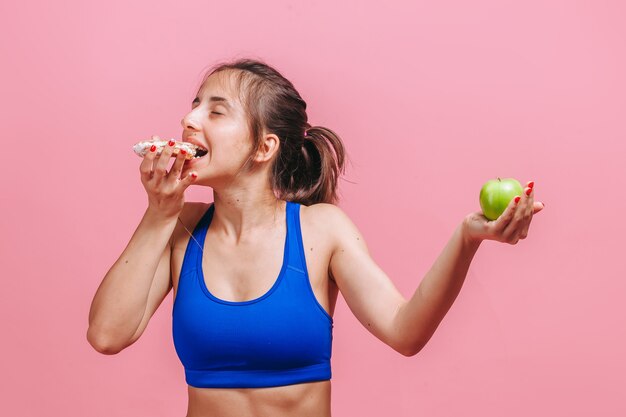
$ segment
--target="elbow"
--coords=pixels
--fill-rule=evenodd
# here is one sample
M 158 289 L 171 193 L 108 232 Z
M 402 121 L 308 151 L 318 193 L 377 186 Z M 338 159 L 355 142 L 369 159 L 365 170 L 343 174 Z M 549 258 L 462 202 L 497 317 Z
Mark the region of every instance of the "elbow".
M 414 356 L 420 352 L 426 343 L 421 339 L 416 340 L 416 339 L 403 338 L 396 342 L 394 349 L 401 354 L 406 357 L 410 357 Z
M 414 356 L 421 351 L 422 347 L 421 345 L 409 344 L 410 343 L 405 343 L 403 344 L 398 344 L 395 348 L 394 346 L 394 350 L 406 357 L 410 357 Z
M 401 354 L 406 357 L 410 357 L 414 356 L 421 351 L 421 348 L 417 348 L 411 347 L 412 348 L 405 349 L 400 351 Z
M 117 344 L 111 343 L 110 340 L 95 332 L 90 327 L 87 332 L 87 340 L 90 345 L 98 352 L 105 355 L 115 355 L 125 348 Z

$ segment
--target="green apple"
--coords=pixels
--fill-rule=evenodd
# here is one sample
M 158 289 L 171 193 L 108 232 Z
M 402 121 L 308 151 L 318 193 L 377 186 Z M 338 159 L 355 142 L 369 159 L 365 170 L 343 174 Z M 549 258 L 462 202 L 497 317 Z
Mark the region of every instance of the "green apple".
M 523 189 L 519 181 L 513 178 L 507 178 L 503 179 L 499 178 L 493 179 L 486 182 L 481 189 L 479 197 L 480 206 L 485 217 L 490 220 L 496 220 L 505 210 L 512 199 L 516 196 L 522 196 Z

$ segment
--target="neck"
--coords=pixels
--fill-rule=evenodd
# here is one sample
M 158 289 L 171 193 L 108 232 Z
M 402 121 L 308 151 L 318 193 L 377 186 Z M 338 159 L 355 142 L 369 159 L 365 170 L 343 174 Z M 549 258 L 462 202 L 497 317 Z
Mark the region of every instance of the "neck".
M 214 210 L 212 222 L 212 228 L 225 239 L 236 244 L 249 239 L 246 238 L 276 229 L 280 222 L 284 222 L 284 213 L 286 209 L 286 202 L 277 198 L 271 190 L 257 191 L 240 189 L 240 190 L 214 191 Z

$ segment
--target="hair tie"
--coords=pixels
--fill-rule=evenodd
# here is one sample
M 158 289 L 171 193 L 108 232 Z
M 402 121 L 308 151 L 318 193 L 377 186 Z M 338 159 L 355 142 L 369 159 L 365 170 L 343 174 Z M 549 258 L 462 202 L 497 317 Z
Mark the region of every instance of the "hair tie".
M 304 136 L 304 137 L 308 137 L 308 129 L 305 129 Z

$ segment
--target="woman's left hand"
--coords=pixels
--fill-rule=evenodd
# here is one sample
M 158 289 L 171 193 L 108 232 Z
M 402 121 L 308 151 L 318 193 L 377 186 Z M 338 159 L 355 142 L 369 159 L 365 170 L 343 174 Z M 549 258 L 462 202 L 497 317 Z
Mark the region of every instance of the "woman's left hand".
M 534 202 L 534 193 L 533 188 L 534 184 L 531 180 L 527 185 L 518 203 L 515 203 L 515 198 L 513 198 L 503 213 L 497 219 L 492 221 L 486 218 L 481 211 L 472 213 L 466 216 L 464 220 L 464 230 L 466 239 L 472 241 L 493 240 L 514 245 L 521 239 L 527 238 L 528 231 L 533 215 L 544 208 L 544 204 L 540 202 Z

